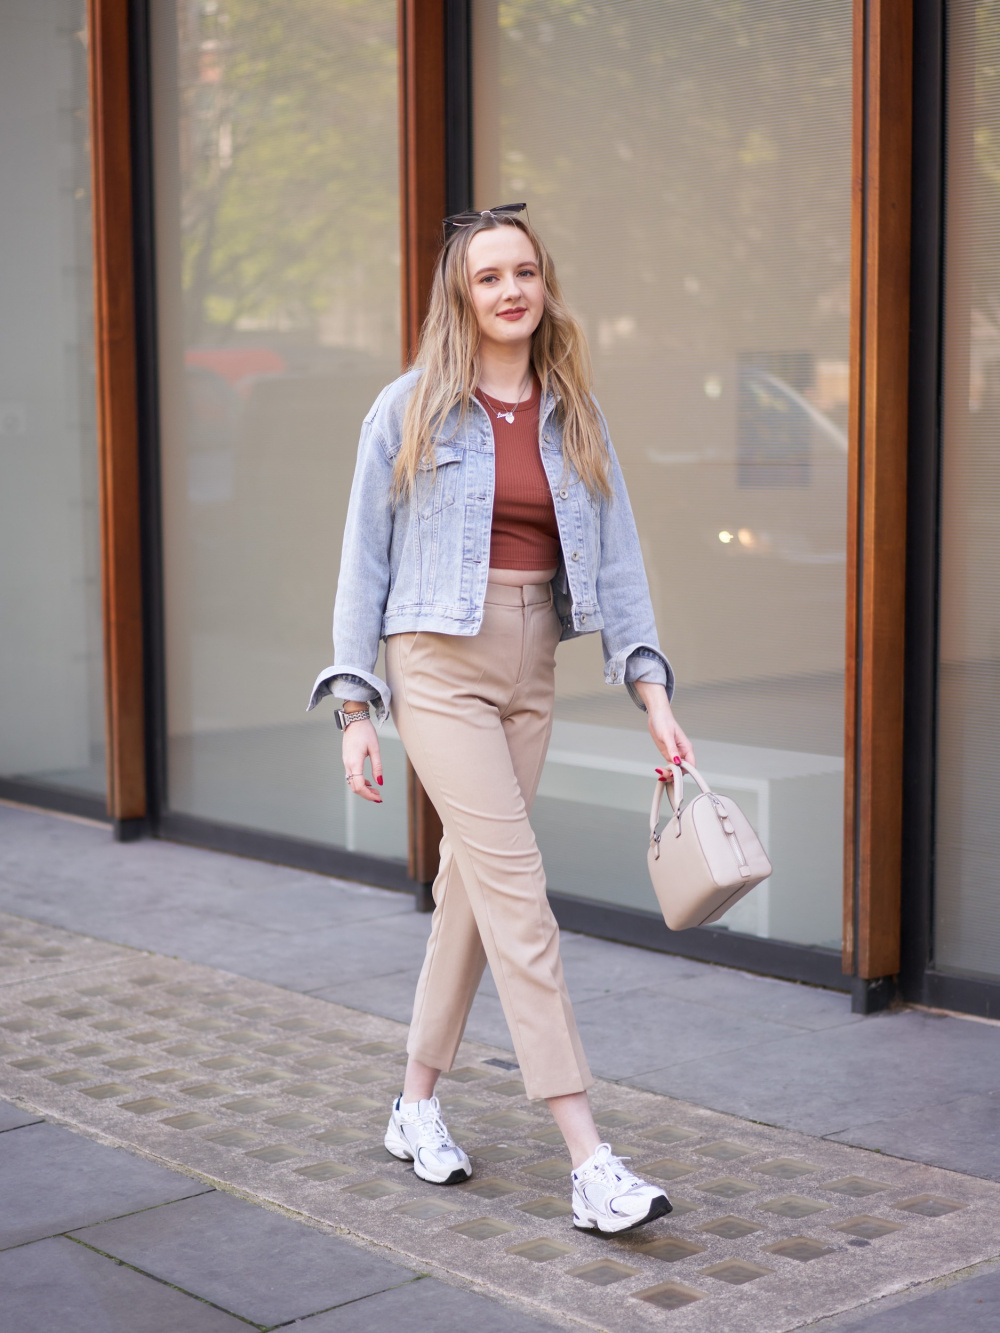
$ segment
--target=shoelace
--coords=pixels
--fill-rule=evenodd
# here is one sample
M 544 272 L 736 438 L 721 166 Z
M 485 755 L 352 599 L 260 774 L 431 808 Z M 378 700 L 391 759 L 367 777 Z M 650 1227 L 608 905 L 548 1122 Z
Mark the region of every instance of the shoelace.
M 593 1169 L 605 1184 L 621 1184 L 629 1180 L 626 1191 L 641 1185 L 641 1181 L 624 1164 L 631 1157 L 619 1157 L 609 1152 L 608 1156 L 594 1165 Z
M 420 1127 L 422 1133 L 433 1139 L 438 1147 L 455 1147 L 454 1143 L 440 1113 L 439 1106 L 432 1104 L 430 1109 L 417 1118 L 417 1123 Z

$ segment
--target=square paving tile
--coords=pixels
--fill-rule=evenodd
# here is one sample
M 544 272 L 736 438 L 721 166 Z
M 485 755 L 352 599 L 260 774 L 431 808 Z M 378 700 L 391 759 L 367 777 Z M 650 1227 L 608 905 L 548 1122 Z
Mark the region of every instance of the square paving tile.
M 352 1186 L 345 1187 L 345 1192 L 367 1200 L 372 1201 L 397 1193 L 405 1192 L 406 1187 L 393 1181 L 377 1178 Z
M 517 1159 L 527 1156 L 529 1151 L 525 1146 L 518 1147 L 503 1143 L 475 1147 L 470 1150 L 470 1156 L 489 1163 L 500 1163 Z M 569 1170 L 568 1164 L 565 1169 L 566 1174 Z
M 132 1102 L 122 1103 L 122 1109 L 127 1110 L 136 1115 L 146 1115 L 171 1108 L 171 1103 L 156 1097 L 148 1097 Z
M 225 1109 L 243 1115 L 260 1114 L 277 1109 L 277 1102 L 256 1096 L 247 1096 L 223 1104 Z
M 327 1085 L 311 1082 L 289 1085 L 282 1091 L 287 1095 L 303 1099 L 313 1099 L 330 1095 L 335 1090 Z
M 294 1173 L 312 1181 L 323 1182 L 347 1176 L 353 1174 L 352 1168 L 332 1161 L 325 1161 L 294 1169 Z
M 329 1104 L 329 1109 L 338 1112 L 348 1114 L 355 1114 L 382 1108 L 383 1103 L 374 1100 L 363 1096 L 353 1096 Z
M 299 1067 L 313 1071 L 323 1071 L 343 1065 L 347 1062 L 343 1056 L 329 1052 L 322 1052 L 303 1058 L 296 1062 Z
M 671 1124 L 664 1124 L 642 1131 L 643 1137 L 652 1139 L 657 1142 L 665 1144 L 678 1143 L 701 1136 L 695 1131 L 690 1130 Z
M 412 1272 L 292 1220 L 221 1193 L 212 1193 L 201 1199 L 193 1199 L 76 1232 L 80 1240 L 261 1326 L 285 1323 L 323 1309 L 361 1298 L 412 1279 Z
M 330 1029 L 319 1032 L 313 1032 L 309 1034 L 311 1040 L 323 1042 L 329 1044 L 336 1044 L 342 1042 L 349 1041 L 356 1038 L 357 1034 L 342 1028 Z
M 671 1283 L 659 1284 L 634 1293 L 634 1298 L 645 1302 L 658 1308 L 668 1310 L 676 1310 L 703 1298 L 707 1294 L 679 1283 Z
M 542 1237 L 515 1245 L 507 1248 L 506 1252 L 539 1263 L 546 1262 L 573 1253 L 574 1247 L 552 1238 Z
M 0 1136 L 0 1164 L 3 1174 L 3 1187 L 0 1191 L 0 1248 L 20 1244 L 109 1217 L 130 1213 L 206 1191 L 209 1187 L 121 1150 L 108 1147 L 52 1124 L 36 1123 Z
M 188 1112 L 176 1116 L 163 1118 L 160 1123 L 181 1131 L 187 1131 L 216 1123 L 210 1116 L 197 1112 Z
M 191 1076 L 188 1071 L 172 1068 L 168 1068 L 140 1076 L 141 1081 L 167 1085 L 187 1081 Z
M 322 1123 L 318 1118 L 299 1112 L 290 1112 L 267 1118 L 267 1123 L 280 1129 L 295 1131 L 310 1128 Z
M 225 1071 L 240 1068 L 245 1068 L 250 1066 L 252 1062 L 239 1055 L 228 1054 L 199 1062 L 202 1067 L 218 1071 Z
M 606 1286 L 636 1275 L 640 1271 L 610 1259 L 602 1259 L 568 1271 L 570 1275 L 598 1286 Z
M 712 1234 L 725 1239 L 739 1239 L 761 1230 L 761 1228 L 745 1219 L 734 1216 L 726 1216 L 701 1225 L 696 1229 L 702 1232 Z
M 314 1136 L 314 1141 L 330 1146 L 343 1146 L 362 1141 L 370 1137 L 365 1131 L 348 1127 L 341 1127 L 328 1130 Z
M 925 1194 L 899 1202 L 893 1205 L 898 1210 L 930 1218 L 942 1217 L 965 1208 L 965 1204 L 933 1195 Z
M 701 1274 L 732 1285 L 743 1285 L 775 1271 L 746 1261 L 735 1259 L 728 1259 L 721 1262 L 699 1270 Z
M 770 1176 L 777 1179 L 788 1180 L 818 1172 L 821 1168 L 802 1159 L 786 1158 L 777 1158 L 752 1167 L 753 1172 Z
M 252 1133 L 234 1128 L 227 1128 L 222 1130 L 205 1135 L 206 1140 L 223 1147 L 244 1148 L 257 1141 L 258 1136 Z
M 82 1090 L 83 1095 L 95 1100 L 105 1100 L 131 1094 L 134 1090 L 128 1087 L 115 1083 L 110 1083 L 96 1086 Z
M 37 1056 L 11 1062 L 13 1068 L 26 1072 L 32 1072 L 42 1069 L 55 1067 L 56 1062 L 47 1057 L 41 1056 Z
M 149 1068 L 152 1062 L 142 1057 L 136 1056 L 128 1056 L 105 1062 L 105 1068 L 120 1072 L 127 1072 L 142 1068 Z
M 651 1176 L 658 1180 L 673 1181 L 694 1173 L 697 1168 L 685 1162 L 670 1158 L 663 1158 L 648 1162 L 644 1162 L 642 1168 L 644 1175 Z
M 67 1042 L 71 1041 L 79 1035 L 74 1029 L 65 1029 L 63 1030 L 57 1030 L 35 1036 L 35 1040 L 42 1044 L 51 1045 L 63 1044 Z
M 772 1213 L 779 1216 L 795 1219 L 803 1218 L 828 1209 L 830 1205 L 803 1196 L 789 1195 L 758 1205 L 761 1211 Z
M 264 1148 L 249 1151 L 246 1155 L 270 1165 L 277 1164 L 298 1158 L 306 1158 L 309 1154 L 295 1147 L 285 1144 L 269 1145 Z
M 460 1083 L 466 1083 L 486 1079 L 492 1076 L 486 1071 L 473 1067 L 463 1067 L 444 1073 L 441 1077 Z
M 459 1205 L 442 1200 L 430 1199 L 420 1199 L 401 1205 L 393 1210 L 397 1214 L 416 1220 L 428 1221 L 437 1219 L 451 1214 L 460 1210 Z
M 729 1177 L 724 1177 L 694 1187 L 701 1191 L 720 1198 L 735 1198 L 753 1192 L 755 1187 L 743 1181 Z
M 884 1236 L 903 1229 L 903 1225 L 869 1215 L 860 1215 L 837 1224 L 831 1224 L 831 1230 L 847 1233 L 863 1239 L 871 1240 L 880 1238 Z
M 491 1199 L 503 1197 L 510 1194 L 523 1192 L 523 1187 L 498 1178 L 486 1178 L 461 1187 L 461 1194 L 466 1195 L 474 1195 L 480 1198 Z
M 92 1071 L 74 1068 L 54 1072 L 44 1075 L 47 1080 L 60 1086 L 89 1080 L 92 1076 Z
M 635 1123 L 635 1117 L 623 1111 L 616 1109 L 610 1109 L 602 1111 L 597 1111 L 594 1115 L 595 1123 L 602 1128 L 614 1129 Z
M 733 1142 L 723 1140 L 696 1147 L 692 1150 L 697 1154 L 721 1161 L 731 1160 L 748 1155 L 751 1150 L 744 1146 Z
M 704 1252 L 706 1247 L 675 1236 L 664 1236 L 637 1246 L 639 1252 L 661 1261 L 669 1263 L 678 1262 Z
M 507 1097 L 521 1096 L 525 1095 L 525 1089 L 523 1084 L 519 1079 L 494 1085 L 490 1089 L 491 1093 Z
M 289 1076 L 286 1072 L 269 1068 L 265 1068 L 242 1076 L 245 1083 L 268 1085 L 287 1080 Z
M 890 1188 L 887 1184 L 858 1176 L 850 1176 L 827 1183 L 820 1184 L 814 1187 L 827 1191 L 833 1192 L 854 1198 L 860 1198 L 882 1192 Z
M 564 1180 L 570 1175 L 571 1165 L 568 1159 L 557 1159 L 553 1158 L 522 1168 L 523 1173 L 530 1176 L 548 1181 Z
M 180 1089 L 183 1096 L 203 1100 L 213 1099 L 228 1095 L 236 1095 L 237 1088 L 213 1082 L 194 1085 Z
M 481 1241 L 490 1239 L 514 1231 L 514 1227 L 497 1219 L 489 1217 L 482 1217 L 453 1226 L 449 1229 L 470 1239 Z
M 544 1196 L 518 1206 L 518 1210 L 534 1217 L 546 1220 L 570 1215 L 573 1211 L 571 1206 L 566 1200 L 552 1196 Z
M 77 1058 L 92 1058 L 113 1053 L 114 1047 L 108 1046 L 102 1043 L 88 1043 L 82 1046 L 71 1049 L 67 1053 Z
M 776 1243 L 762 1247 L 765 1251 L 776 1254 L 802 1262 L 809 1262 L 833 1251 L 831 1247 L 824 1246 L 822 1242 L 810 1237 L 798 1236 L 784 1239 Z

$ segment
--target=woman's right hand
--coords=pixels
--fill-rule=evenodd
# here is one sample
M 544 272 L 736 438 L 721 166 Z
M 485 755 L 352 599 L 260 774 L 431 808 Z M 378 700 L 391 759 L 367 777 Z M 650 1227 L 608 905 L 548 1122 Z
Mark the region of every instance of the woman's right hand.
M 355 794 L 375 803 L 382 803 L 382 798 L 365 775 L 365 761 L 370 758 L 372 775 L 380 787 L 383 781 L 380 753 L 376 729 L 370 719 L 350 723 L 343 735 L 342 754 L 348 785 Z

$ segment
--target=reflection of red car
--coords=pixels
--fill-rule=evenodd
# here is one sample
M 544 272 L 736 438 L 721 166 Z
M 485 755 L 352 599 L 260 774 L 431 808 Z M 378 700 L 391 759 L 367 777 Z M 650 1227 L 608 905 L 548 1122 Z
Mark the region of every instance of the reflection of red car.
M 212 371 L 227 381 L 235 389 L 245 396 L 256 378 L 285 374 L 288 365 L 281 355 L 269 348 L 263 347 L 235 347 L 231 348 L 196 348 L 185 351 L 185 365 L 189 368 L 195 367 Z

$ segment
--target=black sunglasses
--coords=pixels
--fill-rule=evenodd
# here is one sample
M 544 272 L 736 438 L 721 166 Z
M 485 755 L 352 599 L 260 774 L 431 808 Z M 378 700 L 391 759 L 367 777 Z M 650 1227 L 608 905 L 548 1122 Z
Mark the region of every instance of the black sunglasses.
M 484 217 L 491 216 L 496 220 L 501 220 L 515 216 L 526 211 L 528 205 L 524 202 L 520 202 L 493 207 L 489 209 L 480 211 L 466 211 L 445 218 L 443 222 L 444 239 L 446 242 L 456 233 L 466 227 L 476 224 Z

